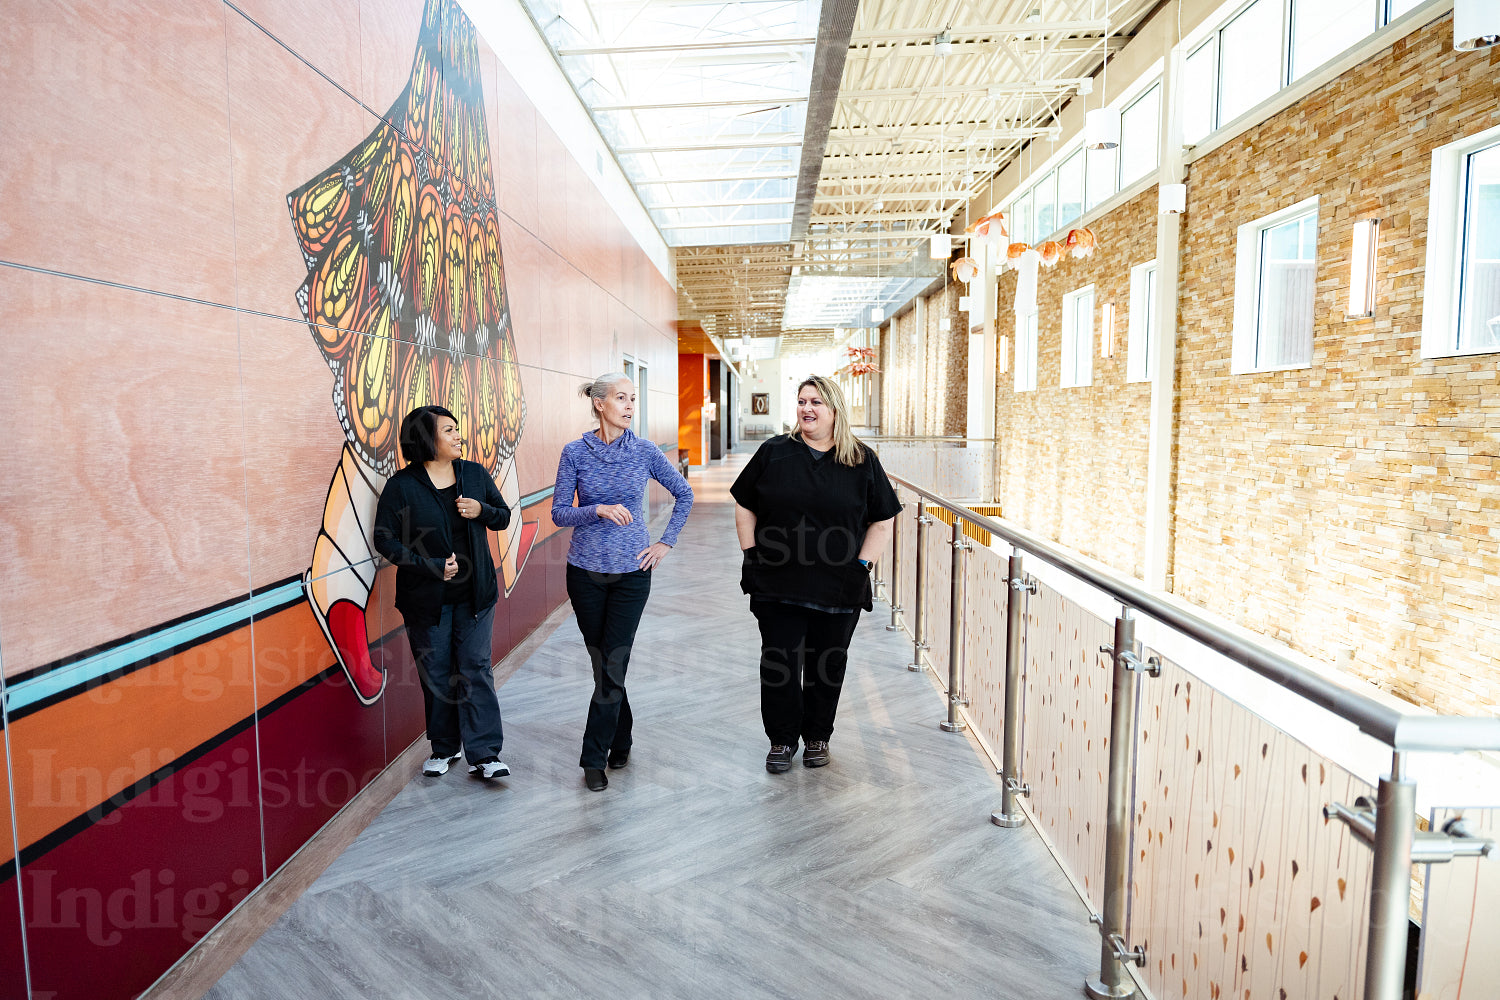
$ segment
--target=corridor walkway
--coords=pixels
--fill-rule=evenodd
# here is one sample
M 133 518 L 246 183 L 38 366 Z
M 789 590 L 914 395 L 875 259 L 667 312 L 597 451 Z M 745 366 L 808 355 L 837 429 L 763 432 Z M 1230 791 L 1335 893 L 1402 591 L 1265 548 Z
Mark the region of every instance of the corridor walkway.
M 864 615 L 855 641 L 829 767 L 768 775 L 758 710 L 757 631 L 737 585 L 739 560 L 726 488 L 741 460 L 692 478 L 700 499 L 675 551 L 658 570 L 629 673 L 637 736 L 631 762 L 601 794 L 584 789 L 576 762 L 591 678 L 576 628 L 569 617 L 500 689 L 511 777 L 488 787 L 456 769 L 438 780 L 416 777 L 207 995 L 214 998 L 652 998 L 1072 998 L 1097 967 L 1098 941 L 1084 908 L 1031 828 L 1003 831 L 988 821 L 1000 795 L 997 779 L 967 738 L 938 730 L 944 702 L 928 677 L 908 672 L 909 641 L 882 628 L 889 614 Z

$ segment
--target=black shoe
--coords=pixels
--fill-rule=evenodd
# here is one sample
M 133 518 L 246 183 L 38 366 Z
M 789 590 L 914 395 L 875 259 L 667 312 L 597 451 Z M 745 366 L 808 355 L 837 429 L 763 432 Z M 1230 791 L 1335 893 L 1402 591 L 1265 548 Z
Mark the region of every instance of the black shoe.
M 829 746 L 827 741 L 808 741 L 805 745 L 803 756 L 803 763 L 805 767 L 821 767 L 827 765 L 830 759 L 829 752 Z
M 584 772 L 584 778 L 587 788 L 592 791 L 601 791 L 608 787 L 608 779 L 603 769 L 585 767 Z
M 620 769 L 625 768 L 628 764 L 630 753 L 629 749 L 624 750 L 611 750 L 608 755 L 608 767 L 611 769 Z
M 773 745 L 766 758 L 766 770 L 771 773 L 782 773 L 790 770 L 792 758 L 798 748 L 794 745 Z

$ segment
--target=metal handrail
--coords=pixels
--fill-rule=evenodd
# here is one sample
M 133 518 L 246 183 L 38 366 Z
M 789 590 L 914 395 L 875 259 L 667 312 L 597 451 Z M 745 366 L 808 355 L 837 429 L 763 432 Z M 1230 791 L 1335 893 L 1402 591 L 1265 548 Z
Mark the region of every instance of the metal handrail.
M 1500 751 L 1500 718 L 1411 715 L 1337 683 L 1271 648 L 1248 639 L 1216 623 L 1173 604 L 1124 577 L 1087 564 L 1060 547 L 1014 525 L 973 511 L 899 476 L 889 475 L 891 481 L 1021 549 L 1096 587 L 1126 606 L 1172 627 L 1195 640 L 1357 726 L 1363 732 L 1398 751 Z

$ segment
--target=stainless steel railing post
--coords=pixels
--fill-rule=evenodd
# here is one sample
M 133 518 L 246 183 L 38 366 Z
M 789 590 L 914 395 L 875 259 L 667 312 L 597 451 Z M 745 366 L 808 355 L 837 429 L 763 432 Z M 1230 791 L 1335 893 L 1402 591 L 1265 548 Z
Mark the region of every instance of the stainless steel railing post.
M 1031 789 L 1020 780 L 1021 739 L 1020 727 L 1022 636 L 1025 593 L 1034 591 L 1036 585 L 1026 579 L 1020 553 L 1010 555 L 1008 572 L 1009 588 L 1007 611 L 1002 778 L 1004 785 L 1001 808 L 991 816 L 992 822 L 1004 828 L 1017 828 L 1026 821 L 1016 797 L 1029 794 Z
M 928 526 L 934 519 L 927 515 L 925 500 L 919 499 L 917 506 L 914 611 L 913 631 L 914 649 L 913 660 L 907 670 L 919 672 L 923 670 L 922 653 L 929 648 L 925 640 L 926 615 L 925 606 L 926 561 L 925 557 Z
M 1117 1000 L 1133 996 L 1137 990 L 1122 966 L 1127 902 L 1130 822 L 1133 807 L 1130 778 L 1133 764 L 1136 704 L 1135 675 L 1130 666 L 1134 653 L 1135 622 L 1128 608 L 1115 621 L 1112 678 L 1112 713 L 1109 740 L 1109 766 L 1103 902 L 1100 925 L 1101 939 L 1100 975 L 1085 982 L 1085 994 L 1094 1000 Z
M 902 631 L 901 616 L 904 610 L 901 606 L 900 576 L 902 564 L 902 532 L 900 522 L 900 513 L 893 522 L 892 554 L 890 572 L 887 584 L 887 591 L 890 607 L 891 622 L 884 627 L 889 631 Z M 897 493 L 899 500 L 899 489 Z
M 1416 785 L 1404 779 L 1403 753 L 1394 752 L 1390 775 L 1380 778 L 1375 808 L 1374 852 L 1364 994 L 1365 1000 L 1400 1000 L 1404 988 L 1411 893 L 1411 873 L 1416 805 Z
M 959 714 L 959 706 L 969 704 L 962 689 L 964 656 L 966 587 L 965 568 L 966 557 L 971 548 L 962 531 L 963 519 L 954 517 L 951 544 L 953 549 L 950 598 L 948 701 L 947 717 L 939 726 L 946 732 L 963 732 L 967 725 Z

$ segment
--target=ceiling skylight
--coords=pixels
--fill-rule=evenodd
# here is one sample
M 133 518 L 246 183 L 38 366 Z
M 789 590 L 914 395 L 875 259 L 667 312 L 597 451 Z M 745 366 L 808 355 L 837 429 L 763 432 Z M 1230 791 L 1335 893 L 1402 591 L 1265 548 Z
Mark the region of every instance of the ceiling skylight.
M 809 0 L 749 0 L 705 2 L 698 0 L 525 0 L 528 9 L 669 245 L 692 246 L 786 242 L 789 237 L 820 7 Z

